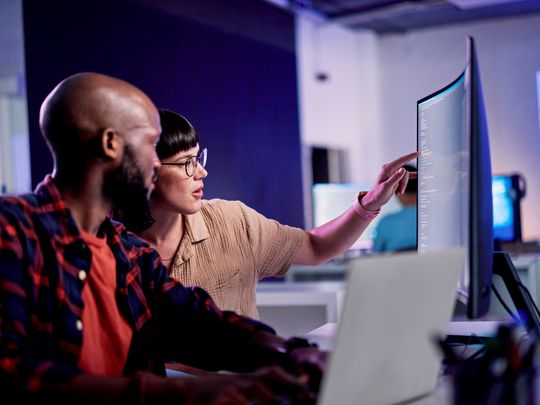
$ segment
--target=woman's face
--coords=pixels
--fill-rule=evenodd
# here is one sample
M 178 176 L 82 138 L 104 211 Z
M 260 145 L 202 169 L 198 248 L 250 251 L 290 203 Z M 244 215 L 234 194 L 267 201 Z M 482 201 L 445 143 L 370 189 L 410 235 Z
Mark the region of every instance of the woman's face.
M 198 145 L 186 151 L 180 152 L 173 156 L 162 160 L 162 166 L 160 166 L 157 180 L 155 183 L 155 188 L 151 196 L 151 202 L 152 210 L 165 210 L 186 215 L 192 214 L 198 212 L 201 207 L 201 200 L 203 197 L 203 179 L 207 176 L 208 172 L 199 164 L 191 178 L 186 172 L 186 166 L 181 164 L 198 155 L 200 146 Z M 163 165 L 163 163 L 174 163 L 180 165 Z

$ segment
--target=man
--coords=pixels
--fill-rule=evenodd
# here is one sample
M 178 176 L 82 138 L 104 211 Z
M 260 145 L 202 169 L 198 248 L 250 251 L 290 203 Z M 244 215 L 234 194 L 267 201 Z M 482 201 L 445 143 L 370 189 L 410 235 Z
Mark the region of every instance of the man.
M 40 127 L 54 158 L 54 169 L 31 195 L 0 198 L 0 386 L 3 396 L 15 394 L 23 401 L 39 397 L 69 403 L 212 403 L 232 403 L 312 400 L 322 374 L 324 355 L 301 339 L 283 340 L 268 326 L 233 313 L 220 311 L 205 291 L 198 288 L 186 288 L 169 277 L 157 253 L 146 242 L 127 232 L 122 225 L 109 220 L 108 216 L 114 205 L 147 204 L 159 164 L 154 148 L 161 131 L 158 112 L 151 100 L 139 89 L 121 80 L 94 73 L 80 73 L 65 79 L 45 99 L 40 110 Z M 172 360 L 208 370 L 229 370 L 241 373 L 194 378 L 164 378 L 164 362 Z

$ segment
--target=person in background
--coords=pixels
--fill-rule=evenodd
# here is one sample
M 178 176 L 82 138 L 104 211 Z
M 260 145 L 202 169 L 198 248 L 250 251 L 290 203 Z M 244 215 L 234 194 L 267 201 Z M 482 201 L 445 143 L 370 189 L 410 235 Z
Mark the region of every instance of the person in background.
M 258 319 L 256 304 L 256 284 L 262 278 L 283 276 L 293 263 L 314 265 L 323 263 L 345 252 L 358 238 L 386 202 L 395 194 L 402 195 L 410 175 L 405 169 L 399 169 L 403 164 L 419 156 L 416 152 L 405 155 L 384 166 L 373 188 L 368 192 L 361 192 L 351 203 L 351 208 L 330 222 L 309 231 L 284 225 L 267 218 L 239 201 L 227 201 L 219 199 L 203 200 L 204 180 L 208 174 L 205 168 L 208 151 L 201 147 L 198 136 L 190 122 L 184 117 L 170 110 L 160 109 L 162 133 L 156 149 L 161 163 L 155 189 L 151 196 L 150 213 L 144 213 L 129 209 L 117 213 L 119 219 L 130 229 L 146 240 L 159 251 L 172 276 L 186 285 L 197 285 L 208 291 L 220 308 L 237 312 Z
M 109 219 L 113 206 L 146 209 L 160 163 L 154 150 L 161 132 L 158 110 L 142 91 L 128 83 L 109 76 L 87 72 L 70 76 L 55 87 L 42 104 L 39 125 L 54 158 L 54 170 L 31 194 L 0 198 L 0 388 L 2 397 L 25 403 L 50 399 L 54 403 L 80 404 L 201 403 L 309 403 L 314 401 L 325 363 L 325 355 L 303 338 L 282 339 L 267 325 L 231 312 L 221 311 L 202 288 L 184 286 L 169 276 L 157 252 L 148 243 L 127 231 L 124 226 Z M 212 374 L 195 378 L 165 378 L 164 361 L 175 361 L 205 370 L 231 370 L 238 374 Z
M 373 248 L 373 252 L 391 252 L 416 250 L 417 246 L 417 239 L 416 235 L 417 223 L 417 179 L 413 178 L 408 183 L 403 194 L 397 195 L 398 200 L 402 206 L 401 210 L 397 212 L 388 214 L 380 219 L 374 231 Z M 416 167 L 409 165 L 402 166 L 410 172 L 416 172 Z

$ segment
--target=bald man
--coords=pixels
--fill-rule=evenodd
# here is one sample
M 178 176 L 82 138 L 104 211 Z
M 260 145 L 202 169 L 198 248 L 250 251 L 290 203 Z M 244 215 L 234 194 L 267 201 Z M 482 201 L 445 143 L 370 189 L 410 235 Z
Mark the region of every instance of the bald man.
M 187 288 L 169 277 L 157 253 L 148 244 L 107 218 L 114 206 L 147 204 L 159 164 L 154 148 L 161 132 L 158 112 L 150 99 L 139 89 L 121 80 L 94 73 L 81 73 L 65 79 L 45 98 L 40 113 L 40 127 L 54 158 L 54 170 L 31 194 L 0 198 L 0 387 L 3 397 L 16 394 L 21 401 L 46 398 L 65 403 L 232 403 L 285 401 L 312 402 L 323 371 L 324 355 L 303 339 L 281 339 L 267 325 L 218 309 L 205 291 L 199 288 Z M 164 361 L 176 361 L 207 370 L 232 370 L 243 374 L 213 374 L 195 378 L 164 378 Z

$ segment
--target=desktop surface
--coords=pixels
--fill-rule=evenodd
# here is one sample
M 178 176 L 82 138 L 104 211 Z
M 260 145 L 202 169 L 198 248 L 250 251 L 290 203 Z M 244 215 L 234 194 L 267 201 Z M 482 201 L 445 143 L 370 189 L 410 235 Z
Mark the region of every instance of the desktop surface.
M 508 321 L 487 320 L 479 321 L 474 321 L 459 320 L 449 322 L 448 327 L 448 335 L 465 336 L 463 337 L 474 336 L 490 338 L 495 335 L 499 326 L 508 323 Z M 305 334 L 305 338 L 318 344 L 319 348 L 322 350 L 331 352 L 334 347 L 337 330 L 337 323 L 329 322 Z
M 454 403 L 454 376 L 448 373 L 445 373 L 442 368 L 436 385 L 432 392 L 427 395 L 418 398 L 407 402 L 408 404 L 421 405 L 446 405 Z M 448 326 L 448 334 L 459 334 L 489 338 L 493 338 L 496 334 L 499 327 L 508 322 L 498 321 L 467 321 L 461 320 L 450 322 Z M 334 350 L 335 338 L 337 331 L 337 323 L 327 323 L 307 333 L 304 337 L 310 341 L 316 343 L 321 350 L 331 353 Z M 534 376 L 533 389 L 526 394 L 530 402 L 523 402 L 528 404 L 539 403 L 540 397 L 540 374 Z M 479 349 L 479 345 L 466 345 L 464 344 L 460 350 L 462 354 L 467 353 L 472 354 Z M 527 339 L 523 333 L 519 339 Z

